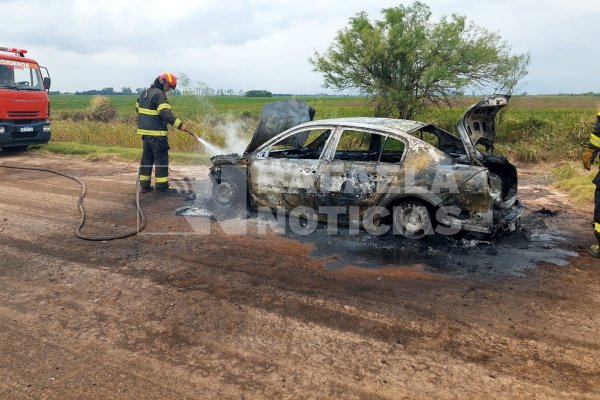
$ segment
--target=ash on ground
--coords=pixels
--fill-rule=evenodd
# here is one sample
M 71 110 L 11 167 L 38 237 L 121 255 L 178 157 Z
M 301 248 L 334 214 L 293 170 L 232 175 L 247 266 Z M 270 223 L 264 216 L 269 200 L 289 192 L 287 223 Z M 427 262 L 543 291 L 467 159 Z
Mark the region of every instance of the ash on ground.
M 440 235 L 431 235 L 419 240 L 389 233 L 381 235 L 373 235 L 365 231 L 339 226 L 332 235 L 325 224 L 319 222 L 310 234 L 296 234 L 289 226 L 289 218 L 283 217 L 284 221 L 278 221 L 279 229 L 274 230 L 290 239 L 314 245 L 312 256 L 326 259 L 326 267 L 336 269 L 351 265 L 366 268 L 396 267 L 422 265 L 432 272 L 463 276 L 483 275 L 487 277 L 500 277 L 510 275 L 522 275 L 530 269 L 543 263 L 559 266 L 568 266 L 570 258 L 579 256 L 576 252 L 568 249 L 569 237 L 556 234 L 561 231 L 557 226 L 566 222 L 560 220 L 568 217 L 555 211 L 544 209 L 525 214 L 518 229 L 493 240 L 473 237 L 467 234 L 461 238 L 448 237 Z M 262 216 L 255 212 L 251 212 L 228 215 L 214 208 L 210 196 L 210 183 L 201 180 L 195 190 L 197 194 L 189 197 L 185 205 L 176 210 L 176 214 L 189 218 L 209 218 L 215 223 L 230 218 L 242 219 L 252 227 L 265 222 Z M 252 236 L 257 229 L 249 228 L 247 233 Z

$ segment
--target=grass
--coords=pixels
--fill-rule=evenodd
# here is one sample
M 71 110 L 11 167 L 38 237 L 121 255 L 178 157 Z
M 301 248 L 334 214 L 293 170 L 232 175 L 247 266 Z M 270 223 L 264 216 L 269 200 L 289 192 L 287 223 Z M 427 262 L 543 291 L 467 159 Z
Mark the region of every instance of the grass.
M 585 171 L 580 164 L 572 162 L 566 162 L 552 170 L 553 185 L 568 194 L 573 201 L 578 204 L 590 204 L 593 200 L 594 196 L 595 186 L 592 182 L 593 178 L 597 172 L 594 166 L 591 171 Z
M 208 97 L 196 96 L 170 96 L 169 101 L 177 115 L 183 119 L 196 119 L 205 115 L 216 115 L 240 118 L 242 117 L 258 119 L 262 107 L 267 103 L 275 101 L 295 99 L 309 103 L 317 110 L 316 118 L 321 119 L 336 117 L 363 116 L 373 116 L 373 109 L 369 100 L 363 97 L 307 96 L 282 96 L 267 98 L 260 98 L 229 96 L 212 96 Z M 53 95 L 51 97 L 53 118 L 61 118 L 78 111 L 86 111 L 89 107 L 90 101 L 95 96 Z M 119 116 L 128 119 L 134 120 L 136 116 L 134 106 L 137 99 L 137 95 L 108 96 L 117 110 Z

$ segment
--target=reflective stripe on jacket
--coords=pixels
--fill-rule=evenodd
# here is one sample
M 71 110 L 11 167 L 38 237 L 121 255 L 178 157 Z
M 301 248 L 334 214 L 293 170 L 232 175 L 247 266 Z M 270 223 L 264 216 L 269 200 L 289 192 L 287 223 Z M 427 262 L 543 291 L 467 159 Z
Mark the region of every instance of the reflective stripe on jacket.
M 597 120 L 593 130 L 592 130 L 588 144 L 588 148 L 589 147 L 597 151 L 600 151 L 600 111 L 597 115 Z
M 182 121 L 177 118 L 173 113 L 171 107 L 163 90 L 153 85 L 142 93 L 136 103 L 136 109 L 138 114 L 137 123 L 137 133 L 141 135 L 158 136 L 167 136 L 168 132 L 168 125 L 170 124 L 176 128 L 182 127 Z

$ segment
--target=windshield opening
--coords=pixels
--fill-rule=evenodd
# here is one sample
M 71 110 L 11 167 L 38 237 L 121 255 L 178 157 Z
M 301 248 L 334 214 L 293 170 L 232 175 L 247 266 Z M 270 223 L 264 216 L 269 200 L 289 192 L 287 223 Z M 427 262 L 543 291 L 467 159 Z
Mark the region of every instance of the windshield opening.
M 0 59 L 0 88 L 6 89 L 25 90 L 44 90 L 42 77 L 39 69 L 37 65 L 26 62 Z

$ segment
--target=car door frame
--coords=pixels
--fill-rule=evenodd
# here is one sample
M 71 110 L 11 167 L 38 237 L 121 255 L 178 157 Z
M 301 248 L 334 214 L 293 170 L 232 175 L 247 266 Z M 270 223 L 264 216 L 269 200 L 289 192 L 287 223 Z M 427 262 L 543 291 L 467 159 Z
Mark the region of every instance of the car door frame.
M 359 207 L 361 216 L 365 208 L 377 205 L 401 171 L 405 159 L 411 143 L 401 135 L 395 134 L 386 129 L 355 125 L 339 125 L 329 141 L 328 145 L 321 155 L 322 162 L 319 166 L 318 176 L 319 180 L 317 188 L 316 203 L 317 207 L 331 206 L 336 207 Z M 377 161 L 335 160 L 335 153 L 344 131 L 348 130 L 360 131 L 383 136 L 384 140 Z M 397 163 L 380 162 L 386 139 L 391 138 L 403 142 L 404 148 L 401 160 Z M 365 197 L 356 196 L 356 193 L 344 193 L 350 186 L 344 186 L 344 182 L 359 181 L 366 176 L 376 187 L 370 192 L 369 182 L 359 182 L 359 186 L 367 190 Z M 348 164 L 355 164 L 351 169 Z M 353 188 L 357 186 L 352 183 Z M 366 175 L 360 171 L 365 171 Z
M 285 208 L 288 212 L 297 207 L 311 207 L 316 210 L 316 194 L 318 190 L 318 171 L 322 169 L 320 165 L 324 162 L 323 157 L 328 151 L 330 144 L 337 132 L 337 125 L 327 124 L 313 124 L 306 126 L 298 126 L 271 139 L 256 150 L 250 158 L 249 167 L 249 191 L 253 203 L 258 206 L 274 208 Z M 289 138 L 294 135 L 309 130 L 331 129 L 331 132 L 318 158 L 311 159 L 269 158 L 269 150 L 276 144 Z

